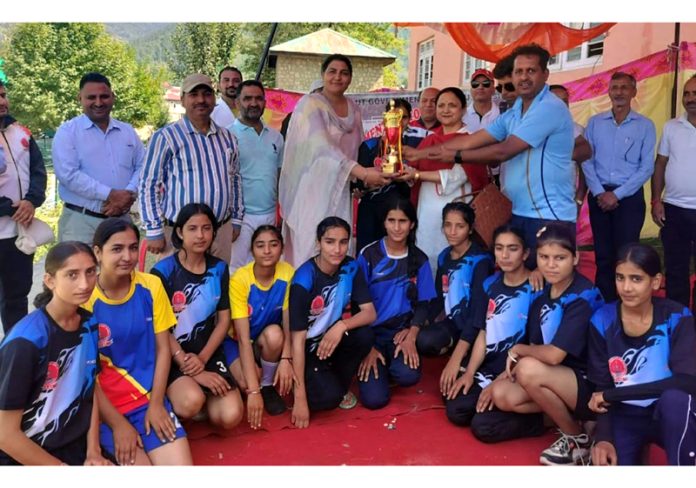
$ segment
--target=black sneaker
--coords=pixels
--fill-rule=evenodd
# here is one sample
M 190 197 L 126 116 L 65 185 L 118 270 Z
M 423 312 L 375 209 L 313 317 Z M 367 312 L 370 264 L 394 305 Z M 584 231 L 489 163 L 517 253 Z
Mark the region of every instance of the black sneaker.
M 264 407 L 267 413 L 272 416 L 276 416 L 282 414 L 286 409 L 286 405 L 281 397 L 273 386 L 261 386 L 261 393 L 264 403 Z

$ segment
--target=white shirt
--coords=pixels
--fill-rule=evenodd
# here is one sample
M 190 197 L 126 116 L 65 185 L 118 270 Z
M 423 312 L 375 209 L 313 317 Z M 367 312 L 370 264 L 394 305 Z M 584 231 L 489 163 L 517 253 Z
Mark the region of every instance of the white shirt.
M 573 136 L 575 140 L 579 136 L 584 135 L 584 130 L 585 130 L 583 126 L 575 122 L 573 122 Z
M 479 129 L 486 128 L 501 114 L 498 106 L 496 103 L 492 103 L 491 109 L 481 117 L 476 113 L 473 102 L 467 108 L 466 112 L 462 120 L 472 134 L 479 130 Z
M 669 121 L 664 126 L 661 140 L 657 151 L 659 155 L 668 157 L 665 175 L 665 188 L 663 200 L 673 205 L 689 209 L 696 209 L 696 127 L 689 122 L 685 114 Z
M 220 127 L 229 127 L 233 123 L 236 118 L 232 111 L 224 100 L 219 96 L 216 101 L 216 105 L 211 115 L 212 120 Z

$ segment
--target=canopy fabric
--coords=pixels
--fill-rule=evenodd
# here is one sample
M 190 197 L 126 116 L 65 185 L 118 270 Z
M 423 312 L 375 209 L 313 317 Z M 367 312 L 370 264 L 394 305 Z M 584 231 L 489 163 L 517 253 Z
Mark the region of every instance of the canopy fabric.
M 396 23 L 397 27 L 407 27 L 426 26 L 442 32 L 447 32 L 463 51 L 476 58 L 492 62 L 497 62 L 509 54 L 518 46 L 531 43 L 537 43 L 549 51 L 553 55 L 573 48 L 608 31 L 616 23 L 602 23 L 590 29 L 577 29 L 565 26 L 560 23 L 440 23 L 436 24 L 416 23 Z

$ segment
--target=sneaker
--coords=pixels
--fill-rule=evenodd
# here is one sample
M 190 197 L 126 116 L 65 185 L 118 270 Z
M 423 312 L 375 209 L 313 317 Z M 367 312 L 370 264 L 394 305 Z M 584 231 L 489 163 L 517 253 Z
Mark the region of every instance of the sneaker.
M 261 393 L 264 403 L 264 408 L 269 415 L 274 416 L 282 414 L 286 409 L 285 403 L 276 390 L 272 385 L 271 385 L 261 387 Z
M 354 408 L 357 404 L 357 397 L 353 393 L 349 391 L 349 392 L 345 394 L 339 406 L 340 409 L 344 409 L 346 410 Z
M 544 465 L 564 465 L 587 464 L 587 461 L 590 456 L 591 442 L 588 434 L 570 435 L 565 434 L 559 430 L 561 437 L 540 454 L 540 463 Z

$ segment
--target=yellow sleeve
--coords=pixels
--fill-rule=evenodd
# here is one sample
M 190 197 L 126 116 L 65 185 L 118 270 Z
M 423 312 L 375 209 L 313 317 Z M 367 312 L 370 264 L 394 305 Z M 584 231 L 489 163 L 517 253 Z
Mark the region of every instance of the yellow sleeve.
M 230 297 L 231 319 L 237 319 L 249 317 L 249 312 L 248 301 L 252 280 L 249 275 L 250 267 L 244 266 L 236 271 L 230 280 L 230 285 L 229 289 Z
M 151 293 L 153 301 L 153 325 L 155 334 L 165 331 L 175 326 L 177 321 L 170 303 L 169 298 L 160 279 L 156 276 L 144 273 L 138 273 L 147 289 L 149 289 Z
M 290 287 L 291 281 L 294 275 L 294 269 L 288 262 L 281 261 L 278 265 L 282 266 L 281 271 L 279 278 L 283 280 L 287 283 L 283 303 L 282 309 L 287 310 L 289 306 L 289 299 Z

